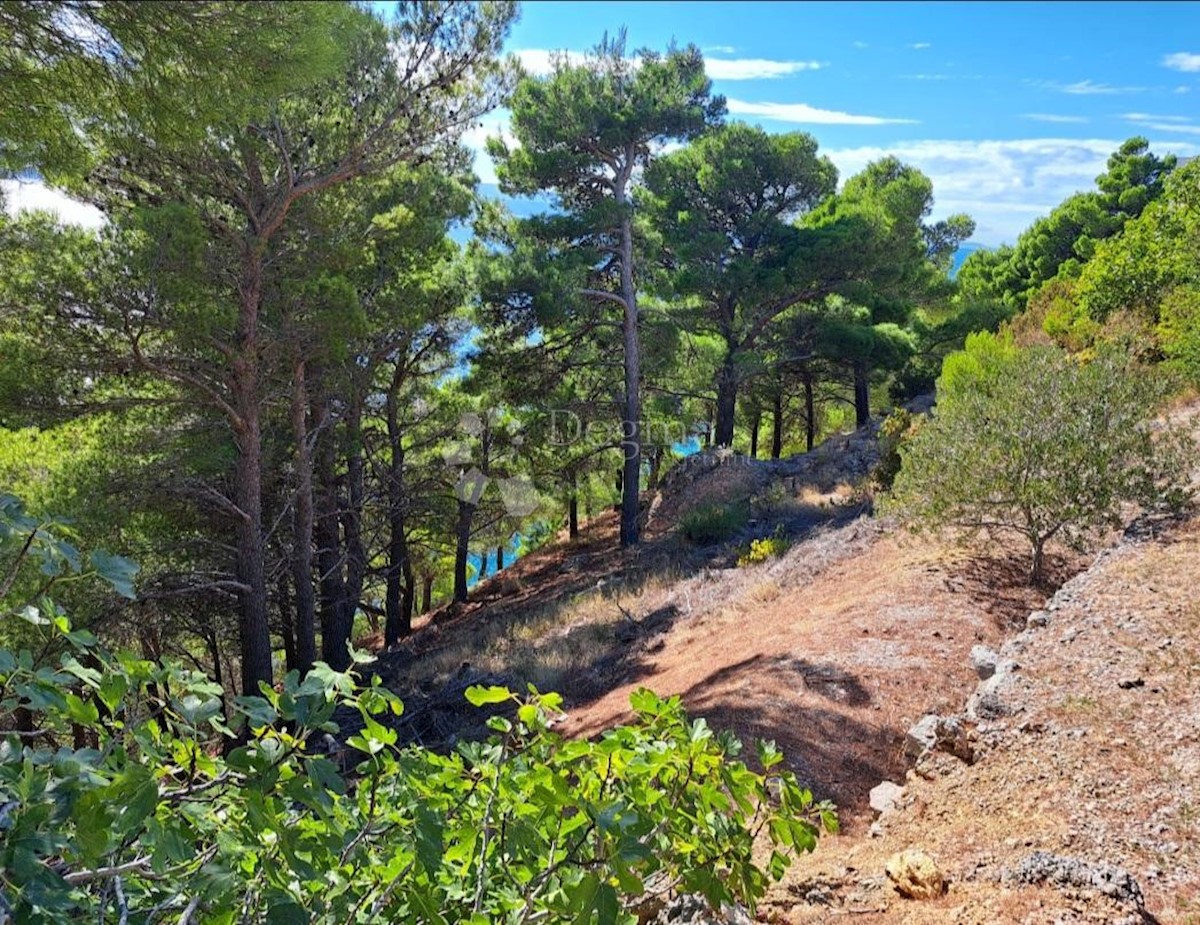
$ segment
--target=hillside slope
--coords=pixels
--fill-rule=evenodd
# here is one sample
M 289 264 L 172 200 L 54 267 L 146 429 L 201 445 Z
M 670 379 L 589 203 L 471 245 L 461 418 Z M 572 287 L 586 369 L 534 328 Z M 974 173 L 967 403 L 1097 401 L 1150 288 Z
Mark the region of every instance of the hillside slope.
M 781 462 L 699 459 L 667 481 L 650 510 L 646 544 L 634 552 L 618 550 L 612 516 L 597 518 L 579 540 L 542 549 L 482 585 L 468 607 L 440 612 L 401 649 L 380 660 L 402 689 L 432 691 L 452 677 L 492 677 L 562 690 L 567 700 L 566 732 L 590 736 L 629 716 L 629 694 L 639 686 L 682 696 L 690 711 L 743 736 L 775 739 L 800 777 L 839 806 L 844 834 L 829 838 L 773 892 L 765 913 L 780 922 L 826 922 L 845 914 L 867 923 L 1200 922 L 1200 635 L 1200 519 L 1131 530 L 1093 558 L 1058 549 L 1050 555 L 1047 587 L 1027 587 L 1025 549 L 994 542 L 983 557 L 906 533 L 871 514 L 869 501 L 853 487 L 874 462 L 875 440 L 865 432 L 837 438 L 814 453 Z M 730 544 L 698 549 L 678 536 L 679 518 L 699 505 L 749 499 L 754 517 Z M 925 901 L 903 900 L 888 883 L 884 865 L 896 852 L 916 848 L 928 853 L 950 883 L 944 897 Z M 928 713 L 959 719 L 971 764 L 937 750 L 920 755 L 905 742 L 910 727 Z M 737 549 L 778 528 L 793 540 L 785 555 L 759 566 L 736 567 Z M 980 645 L 998 651 L 1003 670 L 966 709 L 976 687 Z M 869 792 L 885 780 L 905 785 L 894 807 L 876 821 Z
M 1126 536 L 1031 615 L 1028 628 L 1008 641 L 999 653 L 1013 668 L 988 685 L 993 695 L 976 726 L 977 763 L 969 765 L 940 753 L 895 780 L 906 784 L 895 809 L 884 812 L 873 838 L 834 838 L 803 864 L 774 899 L 787 922 L 824 922 L 835 910 L 867 923 L 1018 923 L 1133 922 L 1192 923 L 1200 921 L 1200 578 L 1200 519 L 1195 518 Z M 945 897 L 924 903 L 899 898 L 887 885 L 883 867 L 895 852 L 916 848 L 931 855 L 950 882 Z

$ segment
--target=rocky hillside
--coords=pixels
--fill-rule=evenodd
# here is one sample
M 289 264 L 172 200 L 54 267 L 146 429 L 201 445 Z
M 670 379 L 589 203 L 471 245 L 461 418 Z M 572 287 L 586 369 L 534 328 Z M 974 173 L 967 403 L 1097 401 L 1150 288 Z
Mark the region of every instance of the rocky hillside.
M 805 864 L 775 901 L 788 922 L 828 921 L 831 912 L 856 913 L 857 922 L 917 923 L 1200 922 L 1200 655 L 1200 519 L 1164 524 L 1141 521 L 1028 617 L 1026 629 L 1012 636 L 995 653 L 976 648 L 971 661 L 980 679 L 957 713 L 928 719 L 912 730 L 904 743 L 913 767 L 874 794 L 881 813 L 866 837 L 834 839 Z M 922 900 L 903 897 L 886 870 L 900 852 L 920 852 L 931 895 Z

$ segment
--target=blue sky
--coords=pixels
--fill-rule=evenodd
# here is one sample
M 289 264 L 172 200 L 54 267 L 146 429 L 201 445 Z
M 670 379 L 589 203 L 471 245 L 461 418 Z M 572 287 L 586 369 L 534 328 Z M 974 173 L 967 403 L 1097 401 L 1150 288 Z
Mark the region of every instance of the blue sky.
M 728 98 L 730 118 L 755 122 L 770 131 L 806 130 L 815 136 L 846 177 L 889 152 L 925 171 L 934 181 L 937 216 L 964 210 L 979 223 L 974 240 L 990 245 L 1013 241 L 1022 229 L 1074 191 L 1089 188 L 1111 151 L 1132 134 L 1148 136 L 1155 151 L 1200 154 L 1200 5 L 1185 3 L 592 3 L 527 1 L 507 46 L 534 72 L 545 72 L 550 50 L 585 51 L 608 32 L 627 27 L 630 50 L 693 42 L 704 51 L 715 90 Z M 508 120 L 503 110 L 488 117 L 467 139 L 476 148 Z M 495 179 L 487 154 L 477 154 L 477 171 L 485 183 Z

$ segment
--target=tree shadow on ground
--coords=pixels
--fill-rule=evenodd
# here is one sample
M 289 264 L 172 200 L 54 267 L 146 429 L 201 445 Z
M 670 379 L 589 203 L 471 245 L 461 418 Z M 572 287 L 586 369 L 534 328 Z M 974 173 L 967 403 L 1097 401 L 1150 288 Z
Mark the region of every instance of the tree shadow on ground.
M 1029 556 L 1021 553 L 1007 552 L 995 554 L 973 556 L 944 567 L 945 581 L 948 589 L 965 593 L 973 606 L 988 614 L 998 630 L 1005 633 L 1023 627 L 1030 612 L 1039 609 L 1050 595 L 1086 566 L 1086 558 L 1076 553 L 1062 552 L 1047 552 L 1045 560 L 1043 578 L 1035 584 L 1029 582 Z
M 785 755 L 786 765 L 820 799 L 830 799 L 839 807 L 844 826 L 856 830 L 869 819 L 869 791 L 883 779 L 902 780 L 906 767 L 902 751 L 902 734 L 884 725 L 865 722 L 850 713 L 851 708 L 870 705 L 871 697 L 857 677 L 839 666 L 814 663 L 798 658 L 755 656 L 718 670 L 680 694 L 688 712 L 706 717 L 711 727 L 729 729 L 747 746 L 749 763 L 754 764 L 753 742 L 760 739 L 773 739 Z M 778 691 L 793 684 L 803 689 L 784 699 Z

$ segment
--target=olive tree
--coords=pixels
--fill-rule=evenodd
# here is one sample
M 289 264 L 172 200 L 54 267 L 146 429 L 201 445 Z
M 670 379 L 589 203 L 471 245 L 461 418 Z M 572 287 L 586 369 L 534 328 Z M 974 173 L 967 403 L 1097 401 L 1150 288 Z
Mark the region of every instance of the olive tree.
M 957 527 L 969 538 L 984 531 L 1020 534 L 1030 545 L 1030 583 L 1042 578 L 1045 544 L 1057 537 L 1080 546 L 1096 528 L 1118 525 L 1123 503 L 1180 504 L 1187 495 L 1186 461 L 1192 438 L 1183 431 L 1156 424 L 1156 410 L 1163 395 L 1161 382 L 1112 353 L 1084 363 L 1051 347 L 1018 348 L 1003 338 L 985 334 L 971 337 L 965 352 L 950 356 L 938 385 L 938 404 L 932 416 L 901 451 L 903 465 L 894 487 L 892 504 L 917 528 Z

